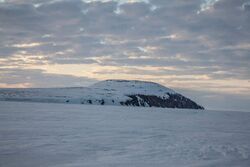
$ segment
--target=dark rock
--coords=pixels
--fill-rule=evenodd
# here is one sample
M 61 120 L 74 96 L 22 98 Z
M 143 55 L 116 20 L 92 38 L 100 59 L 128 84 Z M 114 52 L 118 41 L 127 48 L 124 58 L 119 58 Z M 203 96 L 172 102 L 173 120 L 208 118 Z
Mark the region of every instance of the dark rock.
M 105 103 L 103 99 L 101 100 L 100 101 L 101 106 L 102 105 L 106 104 Z
M 132 106 L 145 106 L 145 104 L 148 104 L 149 107 L 153 107 L 172 108 L 178 108 L 197 109 L 204 109 L 204 108 L 193 101 L 185 97 L 180 94 L 169 94 L 168 92 L 169 98 L 164 98 L 153 95 L 143 95 L 139 94 L 133 95 L 127 95 L 132 99 L 120 103 L 121 105 Z M 140 102 L 139 100 L 140 98 Z

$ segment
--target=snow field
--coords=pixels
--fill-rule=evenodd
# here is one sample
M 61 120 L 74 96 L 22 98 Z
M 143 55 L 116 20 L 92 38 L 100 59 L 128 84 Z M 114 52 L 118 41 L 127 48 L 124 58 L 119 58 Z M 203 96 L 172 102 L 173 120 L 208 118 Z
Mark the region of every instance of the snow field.
M 14 102 L 0 102 L 0 167 L 31 167 L 35 166 L 50 167 L 77 167 L 88 166 L 93 167 L 100 166 L 104 167 L 117 166 L 135 166 L 139 167 L 156 166 L 233 166 L 248 167 L 250 164 L 250 113 L 246 112 L 185 110 L 175 109 L 150 108 L 88 105 L 40 103 Z

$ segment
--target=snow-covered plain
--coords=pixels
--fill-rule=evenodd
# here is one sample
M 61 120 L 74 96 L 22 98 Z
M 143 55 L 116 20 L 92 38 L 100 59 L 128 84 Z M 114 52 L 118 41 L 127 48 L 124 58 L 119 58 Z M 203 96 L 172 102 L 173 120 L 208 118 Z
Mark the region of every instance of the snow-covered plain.
M 250 167 L 250 112 L 243 112 L 186 110 L 151 108 L 109 106 L 81 105 L 73 104 L 69 105 L 65 104 L 41 103 L 13 102 L 0 102 L 0 167 L 79 167 L 88 166 L 93 167 L 100 166 L 104 167 L 121 166 L 125 167 L 132 166 L 144 167 L 149 166 L 188 166 L 192 167 L 199 166 L 215 166 Z

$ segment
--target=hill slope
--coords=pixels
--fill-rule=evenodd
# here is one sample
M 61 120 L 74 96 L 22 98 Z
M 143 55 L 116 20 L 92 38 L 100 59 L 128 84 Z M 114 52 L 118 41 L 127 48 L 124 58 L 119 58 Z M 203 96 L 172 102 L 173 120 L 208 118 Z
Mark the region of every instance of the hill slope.
M 106 105 L 116 105 L 135 106 L 152 107 L 175 108 L 203 109 L 205 109 L 193 101 L 174 91 L 159 84 L 151 82 L 132 80 L 106 80 L 97 83 L 89 87 L 80 87 L 58 88 L 40 88 L 18 89 L 0 89 L 0 100 L 11 101 L 26 101 L 43 102 L 66 103 L 93 104 Z

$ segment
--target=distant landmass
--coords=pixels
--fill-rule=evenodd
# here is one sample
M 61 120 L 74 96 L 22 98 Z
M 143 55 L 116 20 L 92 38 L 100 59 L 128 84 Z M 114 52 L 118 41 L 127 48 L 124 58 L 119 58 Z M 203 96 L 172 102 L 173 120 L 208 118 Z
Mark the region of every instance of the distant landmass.
M 128 106 L 151 107 L 174 108 L 199 109 L 203 109 L 205 108 L 190 99 L 178 93 L 173 90 L 163 86 L 157 83 L 144 81 L 132 80 L 105 80 L 97 83 L 88 87 L 77 87 L 55 88 L 20 88 L 4 89 L 0 89 L 0 100 L 5 101 L 21 101 L 36 102 L 59 103 L 83 104 L 96 105 L 115 105 Z

